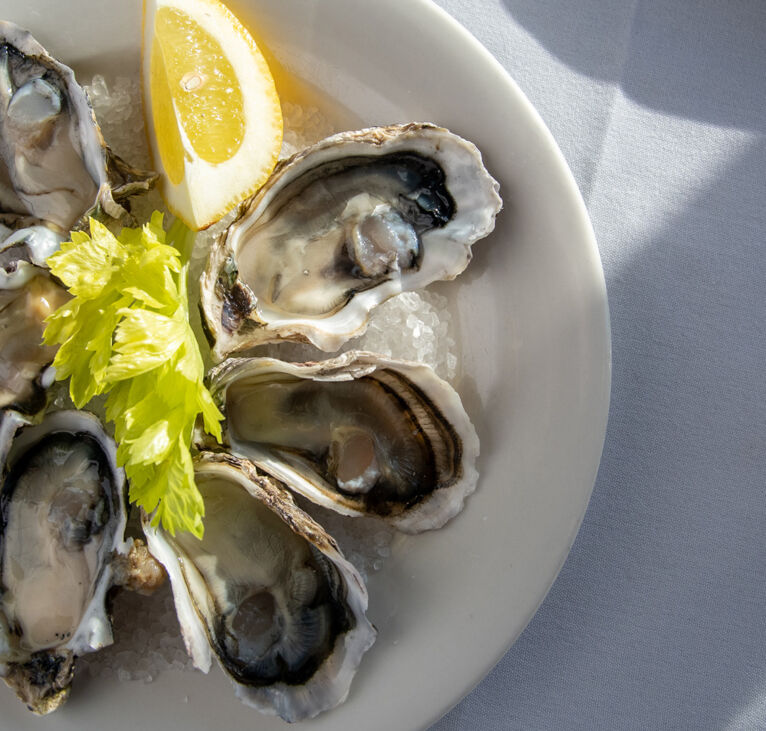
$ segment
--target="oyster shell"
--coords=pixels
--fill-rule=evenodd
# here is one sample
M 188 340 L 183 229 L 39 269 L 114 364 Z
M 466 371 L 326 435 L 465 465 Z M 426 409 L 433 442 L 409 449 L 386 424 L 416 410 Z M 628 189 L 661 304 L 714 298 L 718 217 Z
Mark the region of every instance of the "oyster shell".
M 231 450 L 253 461 L 256 465 L 308 499 L 346 515 L 373 515 L 387 520 L 398 529 L 412 533 L 441 527 L 462 509 L 465 498 L 474 491 L 478 477 L 474 464 L 479 452 L 478 438 L 457 393 L 427 365 L 392 359 L 372 353 L 350 351 L 334 359 L 315 363 L 290 363 L 268 358 L 228 359 L 210 373 L 211 388 L 225 415 L 225 436 Z
M 78 85 L 71 69 L 52 58 L 30 33 L 9 22 L 0 21 L 0 210 L 6 226 L 15 218 L 25 220 L 30 218 L 64 235 L 90 215 L 102 212 L 117 219 L 126 212 L 120 202 L 130 195 L 148 189 L 156 179 L 156 175 L 135 170 L 111 152 L 105 143 L 84 90 Z
M 247 704 L 291 722 L 314 716 L 344 701 L 360 659 L 374 641 L 375 631 L 366 618 L 367 591 L 357 571 L 344 559 L 333 539 L 305 513 L 296 507 L 289 493 L 274 481 L 258 475 L 252 464 L 229 455 L 205 453 L 195 459 L 195 477 L 206 504 L 205 533 L 201 541 L 190 534 L 171 536 L 144 517 L 143 524 L 149 550 L 164 565 L 170 577 L 178 616 L 186 646 L 196 666 L 207 673 L 214 653 L 223 669 L 235 683 L 237 696 Z
M 201 283 L 201 305 L 215 360 L 259 344 L 283 339 L 308 341 L 323 350 L 334 350 L 365 329 L 370 310 L 400 291 L 417 289 L 437 280 L 455 278 L 471 260 L 471 244 L 493 231 L 495 218 L 502 205 L 496 182 L 485 169 L 476 146 L 444 129 L 430 124 L 416 123 L 341 133 L 324 140 L 279 164 L 267 182 L 213 246 Z
M 5 217 L 0 216 L 0 275 L 0 289 L 11 289 L 21 287 L 39 273 L 39 268 L 47 268 L 46 258 L 58 250 L 64 239 L 63 235 L 39 223 L 35 219 L 10 217 L 4 222 Z
M 113 642 L 111 627 L 105 606 L 106 592 L 112 584 L 112 563 L 116 555 L 127 554 L 131 544 L 125 541 L 126 510 L 123 472 L 116 467 L 116 449 L 96 418 L 84 412 L 62 411 L 47 416 L 38 426 L 25 425 L 18 413 L 5 411 L 0 426 L 0 443 L 4 460 L 0 506 L 0 674 L 32 711 L 42 714 L 55 710 L 68 697 L 76 658 Z
M 45 390 L 53 382 L 53 372 L 48 367 L 54 358 L 58 346 L 41 345 L 45 325 L 45 319 L 70 298 L 68 292 L 48 275 L 48 271 L 28 262 L 17 260 L 0 269 L 0 408 L 11 408 L 31 414 L 38 413 L 46 404 Z

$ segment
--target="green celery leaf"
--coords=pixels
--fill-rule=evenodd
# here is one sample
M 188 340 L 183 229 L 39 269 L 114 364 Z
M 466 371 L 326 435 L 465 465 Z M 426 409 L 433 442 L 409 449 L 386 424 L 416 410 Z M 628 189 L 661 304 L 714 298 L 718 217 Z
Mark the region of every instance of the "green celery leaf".
M 91 238 L 82 232 L 72 232 L 70 241 L 62 243 L 60 251 L 48 258 L 47 262 L 53 274 L 61 280 L 73 295 L 89 299 L 98 297 L 119 269 L 125 251 L 115 237 L 101 224 L 90 218 Z
M 138 287 L 127 286 L 121 288 L 121 291 L 139 301 L 143 306 L 160 310 L 165 309 L 170 303 L 163 302 L 156 299 L 146 291 Z
M 48 345 L 62 343 L 71 338 L 79 328 L 80 323 L 78 317 L 79 311 L 82 301 L 77 298 L 73 298 L 60 307 L 45 319 L 46 328 L 43 334 L 43 342 Z
M 194 235 L 178 220 L 165 235 L 162 214 L 156 212 L 142 228 L 124 228 L 116 238 L 98 221 L 90 221 L 90 235 L 76 232 L 48 261 L 54 274 L 63 281 L 75 297 L 47 318 L 44 342 L 61 345 L 55 357 L 56 379 L 70 378 L 70 394 L 79 408 L 97 394 L 106 393 L 106 417 L 114 423 L 118 463 L 124 466 L 130 482 L 129 497 L 172 533 L 180 529 L 202 537 L 204 504 L 195 484 L 190 448 L 194 424 L 201 413 L 205 428 L 220 441 L 222 416 L 203 383 L 204 364 L 189 323 L 186 278 Z
M 129 409 L 131 404 L 131 389 L 133 382 L 139 379 L 134 379 L 114 383 L 108 393 L 105 406 L 106 416 L 108 420 L 115 423 L 115 435 L 118 442 L 123 438 L 118 432 L 121 425 L 118 421 L 120 415 Z
M 157 508 L 152 523 L 162 522 L 162 527 L 172 535 L 179 531 L 187 531 L 202 539 L 203 532 L 202 517 L 205 513 L 205 505 L 194 481 L 194 471 L 189 450 L 184 447 L 180 439 L 174 457 L 163 463 L 166 488 Z
M 222 438 L 221 423 L 223 419 L 223 415 L 215 403 L 209 391 L 204 387 L 199 387 L 197 403 L 203 418 L 204 427 L 207 432 L 216 438 L 217 442 L 221 443 Z
M 169 317 L 149 310 L 129 308 L 122 310 L 123 318 L 115 331 L 114 353 L 107 375 L 108 380 L 118 381 L 133 377 L 154 369 L 172 359 L 179 347 L 185 342 L 188 322 L 176 315 Z
M 178 260 L 177 253 L 170 247 L 163 247 L 175 252 L 175 257 L 171 260 L 176 266 L 175 270 L 169 267 L 165 257 L 155 256 L 150 256 L 150 252 L 139 253 L 127 259 L 121 272 L 121 281 L 119 285 L 121 291 L 128 293 L 133 292 L 135 297 L 150 307 L 160 310 L 169 310 L 164 314 L 171 314 L 178 306 L 179 295 L 174 279 L 174 273 L 178 268 Z
M 174 429 L 171 420 L 162 419 L 146 427 L 141 434 L 135 439 L 121 442 L 129 445 L 130 461 L 135 464 L 149 465 L 162 462 L 168 457 L 178 436 Z
M 185 336 L 176 354 L 174 364 L 177 369 L 185 378 L 194 383 L 201 382 L 204 376 L 204 365 L 201 357 L 199 353 L 198 347 L 192 331 L 189 329 L 185 332 Z
M 145 479 L 139 489 L 132 480 L 131 498 L 150 513 L 156 511 L 152 520 L 153 524 L 161 523 L 164 529 L 174 535 L 179 531 L 189 531 L 201 539 L 203 532 L 202 517 L 204 513 L 204 503 L 193 479 L 193 467 L 189 451 L 183 440 L 179 438 L 169 458 L 164 461 L 154 478 Z
M 67 327 L 68 335 L 57 352 L 53 362 L 58 381 L 70 376 L 70 395 L 77 408 L 81 408 L 94 396 L 103 392 L 103 381 L 98 378 L 99 366 L 99 358 L 104 356 L 97 350 L 88 348 L 93 341 L 93 347 L 98 347 L 97 342 L 99 334 L 98 327 L 105 317 L 97 301 L 87 300 L 80 302 L 78 307 L 69 309 L 76 312 L 76 321 L 89 321 L 93 329 Z M 95 369 L 93 361 L 96 355 Z M 112 347 L 109 342 L 106 347 Z M 61 310 L 57 310 L 53 317 Z M 64 306 L 70 305 L 74 300 Z
M 118 299 L 115 296 L 114 301 L 99 309 L 92 322 L 91 338 L 86 345 L 86 349 L 92 354 L 89 366 L 91 376 L 97 385 L 99 393 L 103 392 L 106 385 L 107 374 L 113 351 L 113 337 L 114 331 L 117 327 L 122 316 L 121 313 L 128 301 L 127 297 Z

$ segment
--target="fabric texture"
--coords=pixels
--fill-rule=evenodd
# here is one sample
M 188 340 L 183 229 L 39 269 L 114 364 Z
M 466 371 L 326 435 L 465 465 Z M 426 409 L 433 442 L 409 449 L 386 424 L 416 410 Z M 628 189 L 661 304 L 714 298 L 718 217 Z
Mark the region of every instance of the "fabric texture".
M 479 686 L 433 727 L 432 731 L 568 729 L 766 729 L 766 178 L 766 3 L 761 0 L 577 0 L 436 0 L 491 51 L 523 89 L 550 128 L 575 175 L 592 218 L 606 275 L 613 340 L 612 400 L 602 463 L 587 514 L 570 556 L 540 610 L 511 650 Z

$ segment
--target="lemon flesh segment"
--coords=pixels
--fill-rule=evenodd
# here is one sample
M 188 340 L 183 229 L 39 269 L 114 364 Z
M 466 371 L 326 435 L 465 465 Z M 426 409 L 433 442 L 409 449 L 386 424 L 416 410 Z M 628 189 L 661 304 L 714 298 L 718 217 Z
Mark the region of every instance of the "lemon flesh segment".
M 230 159 L 240 147 L 244 136 L 243 101 L 240 85 L 233 68 L 215 39 L 190 17 L 176 8 L 161 7 L 155 17 L 155 43 L 160 47 L 171 97 L 174 101 L 178 121 L 197 156 L 210 163 L 217 164 Z
M 151 55 L 151 88 L 153 121 L 162 167 L 173 185 L 177 185 L 182 181 L 184 174 L 184 149 L 177 123 L 163 56 L 159 43 L 155 41 L 152 46 Z
M 282 141 L 282 116 L 274 82 L 263 56 L 246 30 L 224 5 L 216 0 L 145 0 L 143 70 L 149 141 L 155 166 L 160 166 L 162 175 L 160 188 L 168 208 L 190 227 L 198 230 L 214 223 L 263 184 L 276 164 Z

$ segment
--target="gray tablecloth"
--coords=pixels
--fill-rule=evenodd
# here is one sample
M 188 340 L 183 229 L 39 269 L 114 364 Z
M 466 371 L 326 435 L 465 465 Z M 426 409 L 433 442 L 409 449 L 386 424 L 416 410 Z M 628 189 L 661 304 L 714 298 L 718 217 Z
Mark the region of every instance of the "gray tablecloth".
M 600 472 L 581 531 L 560 576 L 526 631 L 490 675 L 431 731 L 519 729 L 766 729 L 766 288 L 766 3 L 761 0 L 436 0 L 489 48 L 523 89 L 554 134 L 577 179 L 592 218 L 606 274 L 613 335 L 613 385 L 609 424 Z

